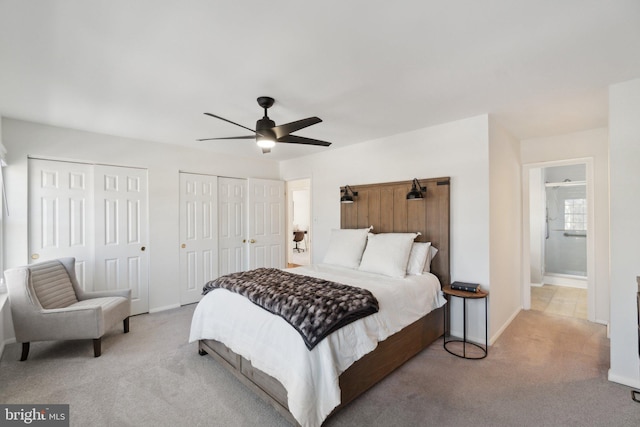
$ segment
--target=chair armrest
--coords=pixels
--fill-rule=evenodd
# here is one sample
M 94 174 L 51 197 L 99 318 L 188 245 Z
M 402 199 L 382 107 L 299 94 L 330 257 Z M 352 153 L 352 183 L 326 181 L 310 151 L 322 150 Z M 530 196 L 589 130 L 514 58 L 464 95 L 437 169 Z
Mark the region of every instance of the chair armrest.
M 83 306 L 79 307 L 68 307 L 52 309 L 41 309 L 39 314 L 46 315 L 53 315 L 65 313 L 71 313 L 75 316 L 82 315 L 81 311 L 86 311 L 93 316 L 96 311 L 101 312 L 103 307 L 99 306 Z
M 103 291 L 87 292 L 83 292 L 82 295 L 77 295 L 80 301 L 89 299 L 107 297 L 113 297 L 117 296 L 126 298 L 130 300 L 131 298 L 131 289 L 125 289 L 123 290 Z
M 36 313 L 22 318 L 14 324 L 17 341 L 24 342 L 46 340 L 57 340 L 98 338 L 104 334 L 102 307 L 98 306 L 91 307 L 71 307 L 52 309 L 39 309 Z

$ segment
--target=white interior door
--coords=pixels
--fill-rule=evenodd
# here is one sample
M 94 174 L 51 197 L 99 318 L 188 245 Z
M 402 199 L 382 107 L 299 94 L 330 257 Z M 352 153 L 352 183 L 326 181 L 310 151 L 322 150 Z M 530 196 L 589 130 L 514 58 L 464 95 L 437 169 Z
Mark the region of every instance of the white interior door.
M 95 187 L 95 264 L 94 290 L 132 289 L 132 314 L 148 312 L 149 303 L 148 294 L 148 267 L 147 192 L 147 171 L 142 169 L 98 165 L 94 167 Z
M 249 178 L 248 183 L 249 188 L 248 195 L 248 209 L 249 213 L 248 226 L 248 237 L 249 241 L 248 264 L 249 269 L 263 267 L 284 268 L 285 264 L 285 193 L 283 181 Z
M 36 262 L 65 257 L 76 257 L 76 273 L 81 286 L 87 290 L 93 289 L 94 234 L 90 231 L 94 229 L 93 176 L 93 166 L 86 164 L 34 159 L 28 159 L 29 179 L 29 216 L 28 220 L 29 234 L 30 262 Z
M 219 242 L 219 276 L 246 270 L 247 266 L 246 259 L 247 238 L 246 227 L 247 179 L 225 178 L 219 177 L 218 182 Z
M 181 243 L 180 256 L 180 301 L 182 305 L 200 301 L 203 285 L 218 276 L 217 257 L 218 240 L 217 225 L 217 192 L 218 186 L 217 177 L 213 176 L 185 173 L 180 173 L 180 239 Z

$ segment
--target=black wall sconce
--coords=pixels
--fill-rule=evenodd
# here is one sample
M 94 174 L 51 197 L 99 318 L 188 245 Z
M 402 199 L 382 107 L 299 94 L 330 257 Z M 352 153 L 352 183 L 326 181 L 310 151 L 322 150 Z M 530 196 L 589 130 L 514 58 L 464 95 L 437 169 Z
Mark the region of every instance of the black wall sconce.
M 342 203 L 353 203 L 354 201 L 354 197 L 358 195 L 358 192 L 354 192 L 352 188 L 350 186 L 346 185 L 345 184 L 345 189 L 340 191 L 343 193 L 344 191 L 344 195 L 341 196 L 340 201 Z
M 424 199 L 423 193 L 427 191 L 426 187 L 420 186 L 420 184 L 416 178 L 414 178 L 412 183 L 412 187 L 410 191 L 407 193 L 406 198 L 408 200 L 420 200 Z

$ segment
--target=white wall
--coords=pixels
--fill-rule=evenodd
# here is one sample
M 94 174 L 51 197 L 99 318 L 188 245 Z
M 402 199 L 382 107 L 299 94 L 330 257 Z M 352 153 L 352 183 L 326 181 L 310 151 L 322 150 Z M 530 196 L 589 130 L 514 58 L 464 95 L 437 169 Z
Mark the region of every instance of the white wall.
M 491 326 L 492 338 L 498 336 L 517 314 L 522 307 L 521 288 L 522 266 L 520 253 L 522 249 L 522 203 L 520 155 L 520 142 L 493 120 L 490 120 L 489 135 L 489 171 L 490 193 L 490 296 L 491 308 L 489 321 Z
M 292 195 L 293 202 L 294 206 L 293 213 L 293 225 L 298 227 L 298 230 L 306 231 L 309 227 L 310 209 L 310 197 L 309 190 L 305 189 L 306 190 L 293 190 Z
M 492 287 L 489 271 L 489 122 L 487 114 L 367 142 L 288 161 L 281 162 L 281 178 L 285 180 L 312 175 L 312 226 L 314 230 L 313 263 L 321 262 L 325 254 L 331 229 L 340 227 L 339 186 L 399 181 L 417 178 L 451 177 L 451 229 L 450 233 L 451 279 L 479 283 L 486 288 Z M 469 312 L 472 319 L 481 319 L 482 322 L 470 321 L 469 337 L 478 341 L 484 341 L 484 308 L 471 307 Z M 461 323 L 453 320 L 452 331 L 461 332 Z M 490 338 L 502 325 L 490 324 Z M 506 265 L 512 260 L 505 260 Z
M 533 164 L 564 160 L 593 158 L 593 179 L 595 238 L 595 270 L 594 274 L 595 304 L 595 320 L 600 323 L 609 323 L 609 317 L 609 174 L 608 131 L 605 127 L 591 130 L 544 138 L 523 140 L 520 145 L 522 165 Z
M 10 215 L 6 219 L 4 228 L 5 240 L 4 252 L 6 268 L 28 264 L 27 156 L 146 168 L 148 172 L 149 186 L 149 239 L 148 246 L 150 255 L 150 310 L 154 311 L 179 305 L 179 274 L 178 267 L 179 245 L 179 171 L 243 178 L 250 177 L 277 179 L 279 174 L 278 162 L 268 160 L 243 159 L 167 144 L 160 144 L 49 126 L 23 121 L 4 118 L 2 126 L 3 140 L 8 152 L 5 174 Z
M 640 275 L 640 258 L 637 253 L 640 242 L 640 198 L 637 193 L 640 185 L 640 79 L 610 86 L 609 94 L 609 124 L 610 166 L 611 256 L 611 273 L 610 277 L 611 295 L 610 333 L 611 365 L 609 373 L 610 380 L 634 387 L 640 388 L 640 362 L 638 352 L 638 345 L 636 295 L 637 290 L 636 277 Z
M 529 194 L 529 211 L 530 215 L 529 219 L 530 225 L 529 229 L 530 243 L 529 247 L 530 251 L 529 255 L 530 259 L 530 275 L 531 285 L 542 286 L 543 282 L 543 270 L 542 266 L 543 262 L 542 258 L 545 232 L 545 202 L 544 181 L 542 172 L 542 168 L 532 168 L 529 172 L 530 193 Z

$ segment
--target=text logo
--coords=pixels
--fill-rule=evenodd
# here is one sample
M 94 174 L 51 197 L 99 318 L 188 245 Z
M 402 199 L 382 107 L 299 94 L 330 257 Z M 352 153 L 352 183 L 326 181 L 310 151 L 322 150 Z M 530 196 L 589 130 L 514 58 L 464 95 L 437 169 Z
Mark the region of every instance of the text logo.
M 26 405 L 16 404 L 12 404 L 8 405 L 0 404 L 0 426 L 10 426 L 69 427 L 69 404 L 53 404 L 49 405 L 39 404 L 30 404 Z

